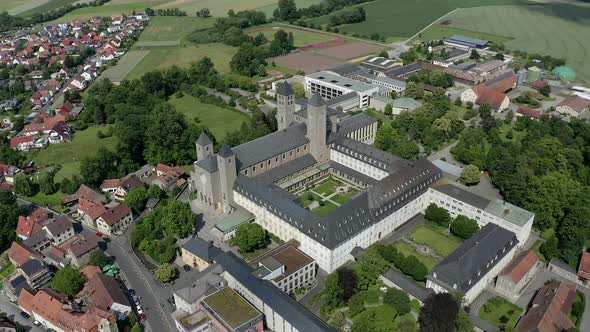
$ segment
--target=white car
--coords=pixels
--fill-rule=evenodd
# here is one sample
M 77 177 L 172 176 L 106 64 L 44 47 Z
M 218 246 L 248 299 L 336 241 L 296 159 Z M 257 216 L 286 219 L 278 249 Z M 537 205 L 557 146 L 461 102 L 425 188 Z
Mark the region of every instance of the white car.
M 137 312 L 140 316 L 141 315 L 144 313 L 142 307 L 139 305 L 137 305 L 136 310 L 137 308 Z
M 132 296 L 133 301 L 136 306 L 139 306 L 140 304 L 139 300 L 137 296 Z

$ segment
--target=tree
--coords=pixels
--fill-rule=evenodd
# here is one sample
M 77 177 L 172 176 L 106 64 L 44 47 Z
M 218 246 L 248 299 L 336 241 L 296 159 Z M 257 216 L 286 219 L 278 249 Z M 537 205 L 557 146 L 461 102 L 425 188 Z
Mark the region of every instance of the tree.
M 353 295 L 356 290 L 357 284 L 357 277 L 354 270 L 349 268 L 345 267 L 337 270 L 338 278 L 338 286 L 343 290 L 341 294 L 341 300 L 346 303 Z
M 232 71 L 238 74 L 250 77 L 257 75 L 259 72 L 260 65 L 264 66 L 267 64 L 265 60 L 266 55 L 264 51 L 260 48 L 256 48 L 251 44 L 246 43 L 242 44 L 230 62 L 230 67 Z
M 418 320 L 420 328 L 420 332 L 451 332 L 455 331 L 455 322 L 459 313 L 459 305 L 451 293 L 438 293 L 429 295 L 420 311 Z
M 211 16 L 210 11 L 208 8 L 202 8 L 197 12 L 197 16 L 200 17 L 206 18 Z
M 476 221 L 467 217 L 463 215 L 459 215 L 451 224 L 450 229 L 452 234 L 464 239 L 467 239 L 479 231 L 479 226 Z
M 429 221 L 433 222 L 441 226 L 448 226 L 451 221 L 451 217 L 447 211 L 443 208 L 439 207 L 434 203 L 431 203 L 427 208 L 425 212 L 425 219 Z
M 305 89 L 302 83 L 296 82 L 292 84 L 291 85 L 291 86 L 296 98 L 304 98 L 305 96 Z
M 359 293 L 354 295 L 349 299 L 348 304 L 350 316 L 353 317 L 362 312 L 365 308 L 364 301 L 364 297 Z
M 279 56 L 287 53 L 294 48 L 292 37 L 290 38 L 288 33 L 281 29 L 276 32 L 272 41 L 270 45 L 270 56 Z
M 540 88 L 539 91 L 543 96 L 548 97 L 550 96 L 552 89 L 551 91 L 551 86 L 548 84 L 546 84 Z
M 479 168 L 475 165 L 471 164 L 464 167 L 461 173 L 461 179 L 465 184 L 469 185 L 473 185 L 479 183 L 481 174 L 480 173 Z
M 135 214 L 140 214 L 143 210 L 148 199 L 148 191 L 143 186 L 139 186 L 131 189 L 125 197 L 125 204 L 130 207 Z
M 21 174 L 17 175 L 15 179 L 15 184 L 14 188 L 16 193 L 23 196 L 30 197 L 34 195 L 34 193 L 35 195 L 33 182 L 31 180 L 28 176 L 21 173 Z
M 102 250 L 94 250 L 90 255 L 88 265 L 98 266 L 102 269 L 103 268 L 107 265 L 111 264 L 111 258 L 106 255 Z
M 379 254 L 376 247 L 374 246 L 368 248 L 363 252 L 361 257 L 353 268 L 358 279 L 357 283 L 359 289 L 368 289 L 369 286 L 376 283 L 379 275 L 385 271 L 389 265 L 387 261 Z
M 407 293 L 401 290 L 394 288 L 389 288 L 383 296 L 383 303 L 387 304 L 391 306 L 396 310 L 399 315 L 402 315 L 411 312 L 410 299 Z
M 177 271 L 175 267 L 174 267 L 170 264 L 161 264 L 155 272 L 155 276 L 157 280 L 163 283 L 166 283 L 171 281 L 176 277 L 177 273 Z
M 0 251 L 4 251 L 8 249 L 12 241 L 16 239 L 15 229 L 16 229 L 19 216 L 22 212 L 16 201 L 16 197 L 9 190 L 0 190 Z
M 384 114 L 387 115 L 392 115 L 393 109 L 392 105 L 391 104 L 387 104 L 384 109 Z
M 342 302 L 341 301 L 342 296 L 341 295 L 343 291 L 339 286 L 338 275 L 337 273 L 330 273 L 326 279 L 324 295 L 325 305 L 329 308 L 335 308 L 339 306 Z
M 55 273 L 51 282 L 51 288 L 56 291 L 67 295 L 71 297 L 75 296 L 82 288 L 86 281 L 83 275 L 76 269 L 72 267 L 67 267 L 60 269 Z
M 235 233 L 234 239 L 234 243 L 236 243 L 240 249 L 241 252 L 251 252 L 257 249 L 261 248 L 265 246 L 265 242 L 266 236 L 264 229 L 260 225 L 253 223 L 249 223 L 247 224 L 243 224 L 239 226 Z
M 293 21 L 297 19 L 298 15 L 295 0 L 279 0 L 278 2 L 278 6 L 277 11 L 275 17 L 280 19 L 284 21 Z
M 141 328 L 139 324 L 139 323 L 136 322 L 135 325 L 134 323 L 130 331 L 131 332 L 141 332 Z
M 158 186 L 152 184 L 149 188 L 147 192 L 147 194 L 148 198 L 161 199 L 165 198 L 167 193 Z
M 364 332 L 368 331 L 375 332 L 389 332 L 394 331 L 394 320 L 397 315 L 395 309 L 387 305 L 380 305 L 380 306 L 368 308 L 353 319 L 353 323 L 350 332 Z
M 471 53 L 470 54 L 470 59 L 474 59 L 476 60 L 480 59 L 480 55 L 477 51 L 476 49 L 472 49 Z
M 551 259 L 559 256 L 560 252 L 558 246 L 558 241 L 557 237 L 553 235 L 542 244 L 539 249 L 541 254 L 547 259 L 545 260 L 551 260 Z
M 475 330 L 472 322 L 470 318 L 469 319 L 469 314 L 464 310 L 460 310 L 459 314 L 455 322 L 456 332 L 474 332 Z
M 379 57 L 388 58 L 389 58 L 389 56 L 387 52 L 387 51 L 384 50 L 382 51 L 378 54 Z
M 37 182 L 39 186 L 39 190 L 43 193 L 47 195 L 48 195 L 52 194 L 56 192 L 58 188 L 54 182 L 54 174 L 51 172 L 44 172 L 38 176 Z
M 169 203 L 165 208 L 162 220 L 164 226 L 167 234 L 173 234 L 180 238 L 184 238 L 190 235 L 194 230 L 196 219 L 194 213 L 193 213 L 189 204 L 176 200 Z
M 418 99 L 422 99 L 424 96 L 424 92 L 423 85 L 424 84 L 411 81 L 408 83 L 404 92 L 404 96 L 410 98 Z
M 497 54 L 493 57 L 498 60 L 504 61 L 504 57 L 505 58 L 503 54 L 501 53 L 495 53 Z

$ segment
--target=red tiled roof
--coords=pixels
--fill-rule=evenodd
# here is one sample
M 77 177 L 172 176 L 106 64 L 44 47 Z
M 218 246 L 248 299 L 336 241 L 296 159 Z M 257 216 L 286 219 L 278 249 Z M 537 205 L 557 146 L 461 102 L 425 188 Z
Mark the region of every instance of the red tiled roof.
M 583 252 L 581 258 L 578 271 L 578 276 L 584 279 L 589 280 L 590 280 L 590 253 L 588 252 Z
M 102 189 L 117 188 L 120 186 L 121 182 L 119 179 L 107 179 L 103 181 L 100 187 Z
M 32 257 L 40 257 L 40 254 L 31 248 L 22 243 L 13 242 L 9 251 L 9 258 L 17 265 L 21 265 L 28 261 Z
M 565 283 L 553 281 L 543 286 L 537 293 L 532 302 L 532 306 L 527 312 L 519 321 L 516 328 L 519 332 L 531 332 L 535 331 L 552 332 L 560 332 L 575 326 L 568 317 L 568 313 L 575 299 L 576 291 L 576 285 L 571 283 Z
M 40 224 L 29 218 L 24 216 L 19 216 L 17 225 L 16 234 L 27 238 L 32 236 L 34 234 L 42 230 L 42 226 Z
M 111 226 L 118 222 L 123 218 L 132 213 L 131 212 L 130 208 L 126 205 L 124 204 L 120 204 L 108 210 L 103 214 L 99 217 L 102 219 L 110 226 Z
M 474 87 L 477 97 L 476 104 L 480 105 L 488 103 L 495 109 L 499 109 L 502 103 L 507 96 L 503 93 L 497 91 L 488 87 L 481 85 L 479 85 Z
M 487 85 L 487 87 L 492 89 L 498 92 L 504 93 L 508 91 L 514 87 L 517 81 L 517 77 L 513 74 L 503 79 L 497 81 L 492 84 Z
M 539 261 L 539 259 L 533 250 L 529 250 L 513 258 L 511 262 L 503 269 L 500 275 L 508 275 L 512 280 L 516 284 L 525 276 L 527 272 L 531 270 Z
M 31 124 L 24 126 L 23 132 L 34 132 L 51 130 L 52 129 L 61 122 L 65 122 L 65 117 L 60 115 L 52 118 L 46 118 L 43 123 Z
M 93 220 L 97 219 L 98 218 L 106 212 L 106 208 L 101 204 L 97 204 L 89 200 L 83 198 L 79 200 L 78 208 L 77 209 L 83 213 L 87 215 Z
M 76 257 L 80 257 L 87 253 L 92 251 L 97 248 L 98 248 L 98 244 L 97 240 L 93 237 L 83 238 L 79 237 L 78 240 L 68 244 L 66 250 Z
M 582 112 L 590 106 L 590 101 L 585 99 L 578 96 L 569 96 L 560 103 L 559 102 L 558 107 L 561 106 L 567 106 L 571 108 L 578 113 Z
M 537 81 L 533 82 L 533 87 L 537 89 L 539 89 L 547 85 L 547 82 L 546 82 L 542 80 L 535 80 Z
M 11 138 L 10 142 L 10 146 L 11 148 L 15 148 L 18 147 L 19 144 L 24 143 L 33 142 L 34 138 L 33 136 L 20 136 L 22 137 L 17 137 Z
M 519 106 L 519 107 L 516 112 L 526 116 L 537 119 L 539 119 L 543 116 L 543 112 L 539 110 L 532 109 L 528 107 L 523 106 Z
M 81 272 L 86 276 L 87 281 L 83 289 L 78 294 L 78 296 L 86 296 L 90 297 L 92 304 L 98 307 L 106 310 L 110 309 L 114 302 L 115 303 L 130 306 L 127 299 L 121 290 L 116 280 L 112 277 L 103 274 L 100 270 L 86 268 Z

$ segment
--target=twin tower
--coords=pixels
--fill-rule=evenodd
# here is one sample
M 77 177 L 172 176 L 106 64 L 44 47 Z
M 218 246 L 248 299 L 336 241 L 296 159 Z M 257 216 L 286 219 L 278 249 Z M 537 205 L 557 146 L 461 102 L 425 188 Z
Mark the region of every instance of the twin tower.
M 317 162 L 329 159 L 327 143 L 327 106 L 325 102 L 319 94 L 314 93 L 307 104 L 307 113 L 306 118 L 307 132 L 306 136 L 310 141 L 310 152 Z M 277 119 L 278 131 L 284 130 L 294 123 L 295 119 L 295 95 L 292 88 L 287 81 L 278 84 L 276 93 L 277 99 L 277 112 L 276 117 Z

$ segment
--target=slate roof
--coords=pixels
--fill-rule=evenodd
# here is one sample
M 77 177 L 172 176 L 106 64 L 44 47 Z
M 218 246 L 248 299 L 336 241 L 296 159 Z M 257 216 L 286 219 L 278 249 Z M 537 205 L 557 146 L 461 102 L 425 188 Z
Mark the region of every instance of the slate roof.
M 472 47 L 482 47 L 488 44 L 488 42 L 489 41 L 475 38 L 473 38 L 461 35 L 454 35 L 450 37 L 445 39 L 445 41 L 449 41 L 450 42 Z
M 270 134 L 232 148 L 239 162 L 240 169 L 246 168 L 290 150 L 310 142 L 305 136 L 306 132 L 306 124 L 300 123 L 291 126 L 283 130 L 275 132 Z
M 288 295 L 277 288 L 268 281 L 256 278 L 252 273 L 252 268 L 239 258 L 232 253 L 224 253 L 217 258 L 217 262 L 231 275 L 250 292 L 261 300 L 266 305 L 286 320 L 299 331 L 314 332 L 328 331 L 333 332 L 337 330 L 328 325 Z
M 287 96 L 294 95 L 294 94 L 293 90 L 291 86 L 287 81 L 282 81 L 284 82 L 277 83 L 276 93 L 283 96 Z
M 314 157 L 310 154 L 305 154 L 305 155 L 290 161 L 278 167 L 273 168 L 255 177 L 255 178 L 261 182 L 269 184 L 305 169 L 312 166 L 317 163 Z
M 325 101 L 324 100 L 318 93 L 314 93 L 310 99 L 309 98 L 308 105 L 319 107 L 325 105 Z
M 221 250 L 210 243 L 198 237 L 193 237 L 181 246 L 183 248 L 192 254 L 204 260 L 204 261 L 211 262 L 213 258 L 221 254 Z
M 519 243 L 514 233 L 489 222 L 477 233 L 467 240 L 452 253 L 437 264 L 428 276 L 428 279 L 432 280 L 450 291 L 455 291 L 453 286 L 456 285 L 458 290 L 464 292 L 468 291 L 482 278 L 506 255 Z
M 343 119 L 338 122 L 338 129 L 337 136 L 345 136 L 350 133 L 361 128 L 368 126 L 374 123 L 378 122 L 378 120 L 364 113 L 360 113 Z
M 197 160 L 196 164 L 203 169 L 210 173 L 213 173 L 218 171 L 218 166 L 217 159 L 215 155 L 211 155 L 206 158 L 198 161 Z
M 24 273 L 24 274 L 30 277 L 32 277 L 42 271 L 46 269 L 45 265 L 40 261 L 36 259 L 30 259 L 23 264 L 18 268 Z
M 50 233 L 54 235 L 58 235 L 73 227 L 72 223 L 71 222 L 68 218 L 64 216 L 60 216 L 55 222 L 50 223 L 45 226 Z
M 196 144 L 204 146 L 205 145 L 213 144 L 212 142 L 205 132 L 206 131 L 202 131 L 196 142 Z
M 383 274 L 382 275 L 383 277 L 389 280 L 399 287 L 404 291 L 416 298 L 422 302 L 424 302 L 429 295 L 434 293 L 432 289 L 427 288 L 420 285 L 410 278 L 394 269 L 390 269 Z
M 395 156 L 384 151 L 358 141 L 344 137 L 340 137 L 334 144 L 333 149 L 350 156 L 363 162 L 388 172 L 394 172 L 402 168 L 409 166 L 409 162 L 402 158 Z

